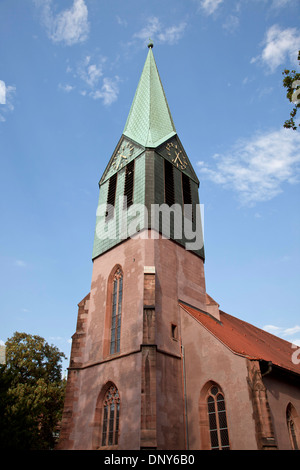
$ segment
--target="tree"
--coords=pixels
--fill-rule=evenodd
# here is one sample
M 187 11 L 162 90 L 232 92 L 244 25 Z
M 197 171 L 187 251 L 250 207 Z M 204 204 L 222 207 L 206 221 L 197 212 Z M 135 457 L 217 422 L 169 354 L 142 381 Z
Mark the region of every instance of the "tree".
M 297 126 L 295 123 L 294 119 L 296 116 L 297 112 L 300 107 L 300 73 L 298 73 L 294 70 L 291 71 L 286 69 L 282 73 L 285 77 L 283 80 L 283 85 L 287 90 L 287 97 L 289 101 L 294 103 L 294 107 L 290 114 L 290 119 L 285 121 L 284 126 L 286 128 L 292 128 L 293 130 L 297 130 Z M 300 63 L 300 49 L 298 55 L 299 65 Z
M 55 444 L 55 433 L 62 414 L 65 391 L 65 383 L 62 379 L 61 372 L 62 367 L 61 362 L 65 355 L 54 346 L 47 343 L 42 337 L 16 332 L 6 343 L 6 365 L 0 368 L 0 411 L 3 418 L 3 422 L 0 428 L 0 448 L 5 449 L 33 450 L 42 449 L 52 449 Z

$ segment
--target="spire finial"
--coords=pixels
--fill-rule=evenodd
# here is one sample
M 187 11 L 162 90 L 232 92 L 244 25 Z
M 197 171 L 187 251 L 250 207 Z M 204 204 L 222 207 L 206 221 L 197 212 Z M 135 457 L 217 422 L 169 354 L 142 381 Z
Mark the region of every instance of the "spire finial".
M 149 38 L 148 48 L 151 49 L 149 48 L 153 48 L 153 43 L 151 39 Z

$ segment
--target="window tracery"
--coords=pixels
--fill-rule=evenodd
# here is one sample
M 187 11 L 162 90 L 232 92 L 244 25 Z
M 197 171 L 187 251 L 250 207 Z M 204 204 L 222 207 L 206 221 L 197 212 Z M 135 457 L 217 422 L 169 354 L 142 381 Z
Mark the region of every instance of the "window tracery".
M 109 446 L 118 445 L 119 427 L 119 422 L 120 400 L 119 392 L 115 385 L 111 385 L 107 391 L 104 398 L 103 403 L 103 410 L 102 431 L 101 446 L 104 447 Z
M 113 279 L 112 300 L 111 325 L 110 353 L 113 354 L 120 351 L 120 341 L 121 323 L 122 307 L 123 285 L 123 275 L 122 271 L 119 267 L 115 274 Z
M 207 400 L 207 406 L 209 421 L 209 425 L 211 448 L 213 451 L 214 449 L 221 450 L 230 450 L 229 440 L 228 429 L 224 396 L 220 389 L 217 385 L 212 385 L 208 391 Z

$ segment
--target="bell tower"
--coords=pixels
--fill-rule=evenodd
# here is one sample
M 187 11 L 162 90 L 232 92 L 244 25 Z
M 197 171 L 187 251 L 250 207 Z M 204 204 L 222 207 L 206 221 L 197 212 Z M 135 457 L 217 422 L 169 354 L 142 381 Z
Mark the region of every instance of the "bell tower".
M 198 194 L 199 181 L 177 134 L 152 51 L 154 45 L 150 42 L 148 46 L 149 50 L 128 117 L 121 137 L 99 183 L 100 189 L 93 254 L 93 259 L 122 241 L 146 229 L 152 229 L 177 242 L 184 246 L 189 243 L 188 247 L 204 259 L 204 252 Z
M 206 294 L 204 270 L 204 252 L 198 191 L 199 181 L 177 134 L 153 54 L 153 43 L 148 43 L 149 50 L 122 135 L 99 182 L 100 190 L 93 250 L 93 269 L 90 293 L 79 303 L 76 331 L 72 338 L 72 347 L 61 433 L 58 448 L 65 449 L 185 449 L 187 436 L 183 348 L 181 342 L 181 311 L 178 303 L 191 305 L 219 319 L 218 305 Z

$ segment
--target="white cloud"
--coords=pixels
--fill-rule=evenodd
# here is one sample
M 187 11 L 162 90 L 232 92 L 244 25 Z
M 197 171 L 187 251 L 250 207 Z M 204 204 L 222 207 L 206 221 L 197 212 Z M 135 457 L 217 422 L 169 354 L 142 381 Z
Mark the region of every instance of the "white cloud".
M 291 328 L 286 328 L 283 333 L 283 334 L 287 336 L 294 335 L 296 333 L 300 332 L 300 327 L 299 325 L 295 325 L 295 326 Z
M 183 35 L 187 24 L 183 20 L 181 23 L 167 27 L 161 24 L 160 20 L 156 17 L 150 17 L 145 27 L 133 35 L 134 38 L 140 39 L 148 42 L 150 37 L 155 43 L 165 43 L 171 45 L 176 44 Z
M 6 86 L 4 81 L 0 80 L 0 104 L 6 104 Z
M 59 84 L 59 89 L 60 89 L 65 92 L 68 93 L 75 89 L 75 86 L 73 86 L 69 84 Z
M 16 87 L 14 86 L 7 86 L 3 80 L 0 80 L 0 105 L 4 105 L 0 109 L 1 110 L 0 117 L 0 122 L 4 122 L 6 121 L 5 114 L 14 110 L 13 99 L 14 96 L 16 91 Z
M 296 338 L 289 338 L 299 332 L 300 332 L 300 326 L 298 325 L 293 326 L 295 327 L 288 328 L 280 327 L 273 325 L 266 325 L 261 328 L 264 330 L 279 337 L 281 337 L 286 340 L 292 343 L 292 344 L 300 346 L 300 339 Z
M 70 92 L 76 88 L 80 94 L 80 95 L 89 97 L 96 100 L 101 99 L 104 105 L 109 106 L 118 99 L 119 88 L 118 84 L 120 80 L 118 76 L 111 78 L 104 76 L 104 69 L 107 58 L 102 56 L 101 56 L 96 59 L 91 57 L 91 55 L 86 55 L 74 68 L 68 65 L 67 69 L 67 73 L 72 73 L 73 80 L 76 80 L 76 86 L 69 83 L 65 85 L 59 84 L 59 88 L 66 92 Z
M 126 19 L 121 17 L 117 15 L 116 18 L 118 24 L 123 26 L 127 27 L 128 24 Z
M 14 106 L 12 100 L 13 102 L 13 96 L 14 96 L 16 91 L 16 87 L 14 86 L 6 86 L 6 103 L 8 110 L 12 111 L 14 110 Z
M 98 64 L 94 63 L 91 63 L 91 58 L 90 56 L 86 56 L 84 60 L 80 64 L 78 68 L 78 74 L 81 79 L 88 85 L 91 87 L 93 87 L 97 85 L 99 81 L 103 74 L 103 63 L 104 63 L 106 59 L 102 58 Z
M 54 9 L 52 0 L 35 0 L 35 4 L 42 9 L 42 18 L 48 33 L 49 38 L 55 43 L 63 43 L 69 46 L 85 41 L 87 39 L 89 31 L 88 10 L 84 0 L 74 0 L 72 6 L 68 9 L 66 9 L 55 15 L 53 12 Z
M 89 96 L 95 99 L 102 99 L 104 104 L 108 106 L 117 100 L 119 91 L 118 83 L 119 81 L 119 77 L 111 78 L 103 77 L 104 73 L 103 71 L 106 60 L 106 57 L 101 57 L 96 61 L 92 60 L 88 54 L 80 64 L 79 64 L 77 73 L 79 77 L 88 87 L 89 91 L 85 89 L 80 92 L 82 96 Z
M 287 4 L 292 3 L 293 3 L 294 0 L 273 0 L 272 5 L 275 8 L 281 8 L 287 6 Z
M 117 100 L 118 95 L 119 91 L 118 83 L 119 79 L 120 78 L 116 77 L 113 79 L 105 77 L 103 80 L 103 83 L 101 89 L 95 89 L 97 90 L 91 92 L 90 95 L 94 99 L 102 99 L 104 104 L 106 105 L 110 105 Z
M 153 39 L 156 34 L 161 28 L 159 20 L 157 17 L 153 17 L 149 18 L 146 26 L 138 32 L 132 37 L 144 40 L 149 40 L 150 36 Z
M 240 21 L 238 16 L 234 15 L 228 15 L 228 16 L 225 20 L 222 26 L 225 31 L 229 33 L 232 33 L 236 31 L 239 25 Z
M 289 64 L 296 65 L 297 63 L 298 51 L 300 47 L 300 31 L 295 28 L 290 28 L 282 29 L 277 25 L 273 25 L 267 30 L 263 43 L 263 49 L 260 55 L 251 59 L 251 63 L 260 62 L 267 67 L 270 72 L 274 72 L 279 66 L 284 64 L 287 68 Z
M 199 0 L 198 1 L 199 5 L 201 9 L 206 13 L 204 14 L 210 15 L 214 13 L 222 2 L 224 1 L 222 0 L 200 0 L 200 3 Z
M 182 22 L 178 25 L 174 25 L 170 27 L 165 29 L 165 31 L 160 33 L 158 36 L 159 42 L 166 43 L 172 45 L 177 43 L 182 36 L 186 27 L 186 22 Z
M 294 184 L 299 182 L 298 178 L 300 166 L 300 134 L 286 129 L 281 129 L 278 131 L 274 131 L 263 134 L 256 135 L 248 140 L 239 140 L 230 152 L 222 155 L 214 155 L 211 161 L 214 165 L 213 167 L 203 162 L 198 162 L 200 177 L 209 179 L 215 183 L 232 190 L 237 193 L 242 204 L 249 205 L 253 205 L 258 202 L 270 200 L 283 191 L 281 190 L 284 183 Z
M 262 327 L 262 329 L 270 333 L 275 334 L 280 332 L 281 330 L 282 332 L 282 328 L 274 325 L 266 325 Z

